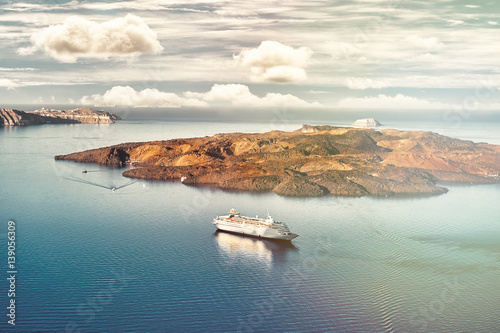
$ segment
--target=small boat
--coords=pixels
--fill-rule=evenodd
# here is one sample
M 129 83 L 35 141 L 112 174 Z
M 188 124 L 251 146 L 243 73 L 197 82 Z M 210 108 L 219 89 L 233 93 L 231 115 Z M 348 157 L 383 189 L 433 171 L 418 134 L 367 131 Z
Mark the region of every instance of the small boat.
M 187 177 L 183 176 L 183 178 L 182 176 L 180 180 L 182 184 L 183 183 L 186 181 Z
M 269 214 L 266 219 L 263 218 L 242 216 L 235 209 L 231 209 L 228 215 L 218 216 L 211 222 L 220 230 L 234 233 L 247 235 L 262 238 L 290 241 L 299 236 L 298 234 L 292 233 L 284 222 L 275 221 Z
M 82 173 L 87 173 L 88 171 L 87 170 L 83 170 Z

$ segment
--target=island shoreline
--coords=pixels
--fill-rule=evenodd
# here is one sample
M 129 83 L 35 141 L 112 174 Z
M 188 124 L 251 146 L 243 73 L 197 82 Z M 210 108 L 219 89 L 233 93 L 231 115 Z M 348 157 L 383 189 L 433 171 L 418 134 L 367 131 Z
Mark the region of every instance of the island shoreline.
M 497 163 L 500 153 L 500 146 L 450 138 L 432 132 L 364 129 L 347 127 L 305 125 L 300 129 L 292 132 L 274 131 L 263 133 L 227 133 L 206 137 L 174 139 L 165 141 L 131 142 L 71 154 L 55 156 L 55 160 L 68 160 L 116 167 L 133 166 L 122 173 L 124 177 L 147 180 L 164 181 L 178 181 L 182 178 L 187 185 L 219 188 L 225 190 L 261 193 L 272 191 L 280 195 L 301 197 L 330 195 L 350 197 L 367 196 L 385 197 L 428 194 L 435 195 L 447 192 L 443 182 L 451 184 L 483 184 L 500 182 Z

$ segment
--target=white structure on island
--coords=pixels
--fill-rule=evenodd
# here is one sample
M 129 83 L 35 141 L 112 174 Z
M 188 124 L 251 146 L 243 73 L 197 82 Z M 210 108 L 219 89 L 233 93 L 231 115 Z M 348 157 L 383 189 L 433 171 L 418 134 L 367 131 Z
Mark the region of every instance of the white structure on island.
M 381 124 L 376 120 L 372 118 L 366 118 L 362 119 L 359 119 L 355 121 L 352 125 L 352 126 L 357 127 L 366 127 L 364 128 L 370 127 L 374 127 L 381 126 Z

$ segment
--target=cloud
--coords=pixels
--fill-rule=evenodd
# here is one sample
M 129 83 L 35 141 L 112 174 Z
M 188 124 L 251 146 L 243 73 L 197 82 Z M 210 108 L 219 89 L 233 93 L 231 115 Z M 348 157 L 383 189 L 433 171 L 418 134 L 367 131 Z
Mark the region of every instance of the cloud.
M 164 92 L 154 89 L 145 89 L 141 91 L 137 91 L 133 88 L 129 86 L 116 86 L 110 89 L 101 95 L 97 94 L 89 96 L 84 96 L 79 102 L 86 105 L 105 106 L 114 106 L 118 105 L 123 106 L 178 107 L 186 106 L 189 107 L 205 107 L 213 105 L 221 105 L 244 106 L 267 107 L 283 106 L 292 107 L 315 107 L 322 106 L 318 103 L 309 103 L 293 95 L 288 94 L 268 93 L 263 97 L 257 96 L 250 92 L 247 86 L 239 84 L 216 84 L 207 92 L 185 92 L 180 96 L 174 93 Z
M 441 48 L 443 45 L 439 39 L 439 38 L 434 37 L 428 38 L 422 38 L 418 36 L 414 35 L 410 36 L 409 36 L 404 40 L 407 42 L 414 45 L 414 46 L 427 49 L 434 49 Z
M 446 21 L 450 24 L 450 25 L 455 26 L 464 24 L 465 22 L 461 20 L 452 20 L 454 19 Z
M 347 78 L 346 83 L 347 87 L 351 89 L 357 89 L 361 90 L 370 89 L 380 89 L 385 88 L 390 86 L 387 82 L 380 80 L 374 80 L 369 78 L 355 77 L 350 77 L 352 78 Z
M 19 86 L 15 81 L 8 79 L 0 79 L 0 87 L 6 88 L 9 89 L 13 89 Z
M 97 23 L 77 16 L 68 17 L 63 24 L 50 26 L 39 31 L 31 36 L 32 46 L 17 49 L 20 55 L 28 55 L 40 50 L 59 61 L 71 63 L 75 62 L 80 58 L 93 58 L 106 59 L 112 56 L 120 57 L 141 54 L 159 54 L 163 49 L 157 38 L 157 34 L 139 17 L 128 13 L 126 16 L 101 23 Z
M 28 68 L 30 67 L 24 68 L 16 68 L 4 67 L 0 67 L 0 71 L 35 71 L 38 69 L 34 68 Z
M 331 91 L 319 90 L 309 90 L 308 93 L 316 95 L 323 94 L 327 94 L 331 93 Z
M 361 98 L 345 98 L 338 102 L 337 107 L 342 108 L 372 109 L 450 109 L 456 106 L 455 105 L 439 102 L 435 102 L 408 96 L 402 94 L 398 94 L 395 96 L 389 96 L 381 94 L 375 97 L 369 96 Z
M 30 101 L 39 95 L 38 87 L 24 87 L 30 82 L 34 85 L 58 83 L 94 85 L 94 91 L 90 86 L 76 87 L 77 96 L 71 88 L 52 90 L 59 102 L 71 97 L 78 101 L 83 95 L 102 94 L 115 85 L 131 86 L 140 91 L 147 87 L 143 82 L 156 82 L 170 86 L 190 84 L 189 89 L 164 88 L 183 97 L 182 91 L 209 92 L 211 85 L 206 82 L 229 82 L 247 84 L 253 94 L 264 97 L 266 91 L 244 82 L 251 80 L 269 83 L 282 81 L 304 83 L 306 77 L 305 85 L 295 85 L 289 92 L 286 85 L 274 86 L 272 91 L 284 94 L 291 93 L 306 100 L 335 103 L 335 96 L 344 93 L 347 85 L 354 91 L 340 98 L 365 96 L 360 89 L 377 89 L 386 84 L 402 90 L 365 90 L 370 97 L 382 93 L 393 96 L 402 93 L 435 101 L 440 100 L 439 89 L 474 89 L 480 76 L 492 75 L 498 83 L 500 78 L 497 56 L 500 46 L 496 27 L 500 27 L 500 21 L 491 13 L 490 6 L 470 10 L 462 5 L 479 5 L 471 1 L 462 1 L 456 6 L 421 6 L 414 2 L 388 10 L 382 0 L 344 1 L 333 6 L 327 2 L 290 1 L 285 4 L 274 2 L 278 9 L 273 6 L 263 6 L 261 2 L 246 2 L 215 0 L 173 1 L 157 0 L 131 1 L 82 1 L 60 2 L 48 6 L 46 1 L 5 1 L 1 6 L 2 67 L 35 67 L 37 71 L 10 72 L 0 71 L 0 78 L 8 78 L 23 86 L 23 94 L 12 94 L 12 99 L 20 103 L 25 99 Z M 40 48 L 30 42 L 30 36 L 54 26 L 64 26 L 68 16 L 76 15 L 96 24 L 119 18 L 123 19 L 127 12 L 137 15 L 158 35 L 157 40 L 165 49 L 160 56 L 147 56 L 147 61 L 121 62 L 92 61 L 90 53 L 83 56 L 70 52 L 70 61 L 84 62 L 73 66 L 61 63 L 45 54 L 45 44 Z M 244 56 L 260 52 L 267 43 L 262 41 L 279 44 L 292 51 L 308 45 L 315 53 L 298 65 L 285 61 L 273 65 Z M 25 53 L 38 52 L 26 64 L 19 61 L 20 56 L 11 51 L 26 46 Z M 311 90 L 331 90 L 331 95 L 315 96 L 307 92 Z M 409 89 L 428 89 L 428 95 L 423 95 Z M 106 57 L 101 52 L 95 55 L 98 59 Z M 462 94 L 464 90 L 453 90 L 454 94 Z M 245 68 L 242 63 L 245 58 L 249 63 Z M 120 53 L 109 56 L 122 58 Z M 462 23 L 451 27 L 450 22 Z
M 250 68 L 251 73 L 250 80 L 259 82 L 261 81 L 278 82 L 283 83 L 300 81 L 306 79 L 306 72 L 304 68 L 309 64 L 311 57 L 313 53 L 311 49 L 307 47 L 294 48 L 275 41 L 263 41 L 257 48 L 247 49 L 234 56 L 234 59 L 239 62 L 242 66 Z
M 115 86 L 107 91 L 102 95 L 96 94 L 89 96 L 85 96 L 80 100 L 82 104 L 100 106 L 114 106 L 118 105 L 123 106 L 140 106 L 163 107 L 170 107 L 175 108 L 183 106 L 193 106 L 197 107 L 208 106 L 205 102 L 196 99 L 184 98 L 172 93 L 162 92 L 156 89 L 145 89 L 141 91 L 137 91 L 133 88 L 129 86 Z
M 224 102 L 236 106 L 245 106 L 268 107 L 282 106 L 293 107 L 315 107 L 322 106 L 318 103 L 309 103 L 293 95 L 276 93 L 268 93 L 263 97 L 259 97 L 250 92 L 248 86 L 239 84 L 216 84 L 212 86 L 211 90 L 205 93 L 187 92 L 184 95 L 188 97 L 194 97 L 202 99 L 206 101 L 215 102 Z

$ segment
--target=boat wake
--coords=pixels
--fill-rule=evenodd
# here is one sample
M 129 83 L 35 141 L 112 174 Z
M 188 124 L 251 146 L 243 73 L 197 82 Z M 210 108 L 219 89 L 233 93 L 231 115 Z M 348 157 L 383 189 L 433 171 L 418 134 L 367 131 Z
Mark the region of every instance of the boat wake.
M 138 180 L 135 180 L 127 183 L 120 186 L 115 187 L 113 186 L 108 186 L 97 183 L 91 181 L 78 178 L 74 177 L 70 178 L 69 177 L 65 177 L 64 179 L 75 182 L 77 182 L 89 185 L 95 186 L 114 191 L 125 188 L 138 182 Z

